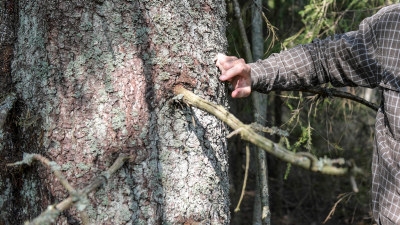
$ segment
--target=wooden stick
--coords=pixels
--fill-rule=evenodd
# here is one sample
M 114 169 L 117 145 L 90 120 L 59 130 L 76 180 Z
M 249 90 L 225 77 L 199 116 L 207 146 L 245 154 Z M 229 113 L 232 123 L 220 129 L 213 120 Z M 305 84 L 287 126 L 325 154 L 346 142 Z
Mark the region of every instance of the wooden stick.
M 272 155 L 284 161 L 311 171 L 318 172 L 323 174 L 336 175 L 359 174 L 364 172 L 353 164 L 347 167 L 348 163 L 343 159 L 336 159 L 322 158 L 318 159 L 314 156 L 308 156 L 304 154 L 299 154 L 291 152 L 280 145 L 260 135 L 249 125 L 243 123 L 230 113 L 223 107 L 205 100 L 196 95 L 182 86 L 177 84 L 174 89 L 174 93 L 180 97 L 176 99 L 179 99 L 185 103 L 205 111 L 213 115 L 225 123 L 234 130 L 240 129 L 239 133 L 242 139 L 250 142 L 263 149 Z

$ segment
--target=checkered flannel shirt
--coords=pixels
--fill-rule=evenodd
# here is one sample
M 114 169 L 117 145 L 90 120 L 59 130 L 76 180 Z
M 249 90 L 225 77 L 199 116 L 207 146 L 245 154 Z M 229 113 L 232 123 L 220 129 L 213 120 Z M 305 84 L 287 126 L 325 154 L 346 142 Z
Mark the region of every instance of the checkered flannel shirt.
M 373 153 L 372 172 L 372 199 L 373 215 L 378 224 L 386 225 L 391 224 L 400 224 L 400 94 L 400 3 L 383 8 L 376 14 L 362 21 L 358 30 L 334 36 L 324 40 L 318 40 L 306 45 L 301 45 L 251 64 L 252 89 L 261 92 L 267 93 L 273 90 L 290 90 L 317 85 L 330 82 L 333 86 L 348 86 L 379 87 L 383 90 L 382 103 L 376 117 L 375 148 Z

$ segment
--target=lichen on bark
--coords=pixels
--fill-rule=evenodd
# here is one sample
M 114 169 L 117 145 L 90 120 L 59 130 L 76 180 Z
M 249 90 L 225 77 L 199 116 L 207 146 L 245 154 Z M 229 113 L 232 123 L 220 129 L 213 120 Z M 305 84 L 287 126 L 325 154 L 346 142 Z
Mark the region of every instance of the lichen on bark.
M 184 110 L 168 103 L 175 84 L 184 84 L 211 101 L 224 104 L 224 90 L 218 80 L 213 58 L 216 53 L 225 50 L 224 27 L 225 1 L 145 1 L 34 1 L 20 0 L 19 5 L 19 22 L 15 56 L 12 66 L 12 75 L 17 95 L 23 107 L 24 114 L 37 119 L 29 126 L 36 129 L 40 135 L 31 135 L 36 149 L 21 149 L 25 151 L 41 152 L 60 165 L 68 180 L 79 188 L 101 171 L 114 159 L 116 153 L 136 154 L 136 160 L 122 169 L 107 185 L 104 190 L 92 195 L 89 210 L 90 221 L 97 224 L 123 224 L 127 223 L 144 224 L 199 222 L 207 224 L 228 224 L 229 217 L 228 177 L 224 126 L 213 117 L 196 109 Z M 67 193 L 54 177 L 44 170 L 39 170 L 41 184 L 33 179 L 31 189 L 44 185 L 50 200 L 59 200 L 66 197 Z M 61 217 L 59 223 L 63 224 L 80 219 L 74 210 Z M 44 194 L 38 190 L 30 204 L 36 204 Z

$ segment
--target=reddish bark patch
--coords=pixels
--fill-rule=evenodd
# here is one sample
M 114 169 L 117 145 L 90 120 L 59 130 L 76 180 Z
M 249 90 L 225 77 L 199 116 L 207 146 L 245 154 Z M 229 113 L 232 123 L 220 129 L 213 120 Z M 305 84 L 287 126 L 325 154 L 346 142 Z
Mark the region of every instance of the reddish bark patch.
M 13 46 L 11 45 L 7 45 L 5 46 L 0 46 L 0 52 L 2 53 L 0 56 L 0 98 L 3 93 L 9 92 L 6 90 L 10 90 L 11 78 L 10 74 L 11 72 L 11 62 L 13 54 Z

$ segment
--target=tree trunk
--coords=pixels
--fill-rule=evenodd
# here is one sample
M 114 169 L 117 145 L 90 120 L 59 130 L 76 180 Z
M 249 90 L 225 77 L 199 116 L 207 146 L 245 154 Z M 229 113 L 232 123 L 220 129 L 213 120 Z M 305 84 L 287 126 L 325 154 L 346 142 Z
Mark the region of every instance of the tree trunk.
M 269 196 L 268 177 L 266 156 L 266 152 L 260 148 L 256 148 L 255 155 L 256 163 L 256 188 L 255 201 L 253 213 L 253 225 L 263 224 L 264 225 L 270 225 L 270 217 Z M 264 52 L 263 22 L 261 13 L 263 8 L 261 0 L 254 0 L 252 7 L 252 46 L 253 60 L 256 61 L 263 58 Z M 257 92 L 252 92 L 252 99 L 254 106 L 254 115 L 255 121 L 262 126 L 266 126 L 267 110 L 267 96 Z
M 7 146 L 0 150 L 7 158 L 1 161 L 3 169 L 5 163 L 20 160 L 23 152 L 39 153 L 56 162 L 70 183 L 77 189 L 82 188 L 109 166 L 119 153 L 126 153 L 134 157 L 101 190 L 90 196 L 86 211 L 92 224 L 229 224 L 229 193 L 225 133 L 225 126 L 212 116 L 198 110 L 174 103 L 172 91 L 174 85 L 183 84 L 199 95 L 217 103 L 225 105 L 225 90 L 219 82 L 213 59 L 217 52 L 223 52 L 226 46 L 225 33 L 225 4 L 223 0 L 191 1 L 113 1 L 109 0 L 85 1 L 36 1 L 20 0 L 17 6 L 19 17 L 11 69 L 12 85 L 19 98 L 5 124 L 8 131 Z M 36 216 L 50 204 L 61 201 L 69 195 L 52 173 L 41 165 L 33 167 L 9 168 L 7 173 L 1 172 L 0 193 L 0 207 L 4 224 L 19 224 Z M 81 224 L 75 208 L 62 214 L 57 224 Z

